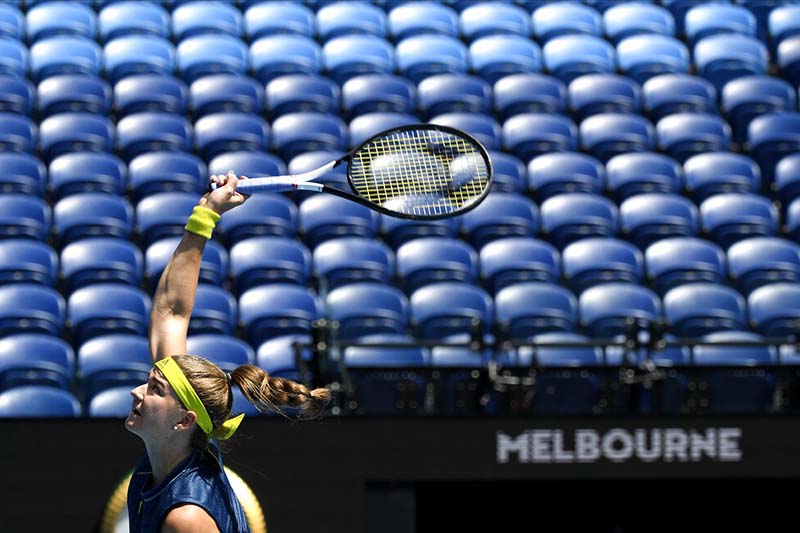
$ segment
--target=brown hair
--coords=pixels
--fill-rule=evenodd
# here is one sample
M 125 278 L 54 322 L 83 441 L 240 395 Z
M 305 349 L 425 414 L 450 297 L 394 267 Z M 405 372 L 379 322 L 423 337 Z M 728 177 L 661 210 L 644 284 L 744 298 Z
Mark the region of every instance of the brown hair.
M 285 414 L 281 407 L 286 406 L 300 408 L 300 418 L 308 419 L 321 417 L 326 404 L 330 399 L 330 391 L 325 388 L 308 389 L 305 385 L 286 378 L 269 376 L 266 371 L 259 367 L 251 365 L 242 365 L 230 373 L 232 383 L 239 386 L 245 398 L 261 412 L 270 410 Z M 192 386 L 209 414 L 214 428 L 211 434 L 207 436 L 199 427 L 192 440 L 193 447 L 202 449 L 207 446 L 209 437 L 215 437 L 223 424 L 230 416 L 233 403 L 233 393 L 231 385 L 225 372 L 212 362 L 202 357 L 184 354 L 172 356 Z

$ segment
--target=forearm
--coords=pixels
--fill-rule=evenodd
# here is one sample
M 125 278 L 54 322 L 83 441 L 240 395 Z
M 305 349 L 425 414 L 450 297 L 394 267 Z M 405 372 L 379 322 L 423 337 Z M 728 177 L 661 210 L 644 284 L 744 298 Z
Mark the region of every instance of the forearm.
M 153 300 L 153 318 L 161 319 L 166 318 L 176 318 L 188 320 L 191 315 L 199 276 L 202 256 L 207 239 L 199 235 L 185 231 L 182 239 L 174 252 L 172 257 L 161 275 Z

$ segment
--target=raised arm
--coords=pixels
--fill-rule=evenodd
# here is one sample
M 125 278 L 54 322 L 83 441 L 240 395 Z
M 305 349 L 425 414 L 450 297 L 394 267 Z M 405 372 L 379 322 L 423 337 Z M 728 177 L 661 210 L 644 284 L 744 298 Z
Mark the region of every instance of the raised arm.
M 198 205 L 209 209 L 191 217 L 200 216 L 203 224 L 190 224 L 161 276 L 154 296 L 149 327 L 149 339 L 151 355 L 155 361 L 171 355 L 185 353 L 189 321 L 192 311 L 198 282 L 201 260 L 207 237 L 197 233 L 199 227 L 212 227 L 223 213 L 244 202 L 245 197 L 235 190 L 239 179 L 230 171 L 226 176 L 211 176 L 211 180 L 217 183 L 219 188 L 200 197 Z

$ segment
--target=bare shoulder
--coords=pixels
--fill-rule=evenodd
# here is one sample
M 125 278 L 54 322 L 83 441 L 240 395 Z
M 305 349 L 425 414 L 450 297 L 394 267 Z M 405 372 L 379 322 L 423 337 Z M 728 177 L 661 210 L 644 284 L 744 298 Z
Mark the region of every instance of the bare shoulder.
M 186 504 L 171 509 L 167 514 L 161 526 L 161 533 L 180 533 L 184 532 L 199 533 L 218 533 L 219 530 L 215 521 L 202 507 L 191 504 Z

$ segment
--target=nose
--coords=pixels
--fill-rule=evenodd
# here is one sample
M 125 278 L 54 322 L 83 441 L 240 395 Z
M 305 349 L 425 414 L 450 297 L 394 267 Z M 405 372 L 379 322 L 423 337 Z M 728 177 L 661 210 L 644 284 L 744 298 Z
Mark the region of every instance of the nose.
M 146 384 L 142 384 L 132 389 L 130 393 L 133 398 L 137 400 L 141 400 L 144 396 L 143 391 L 146 386 Z

